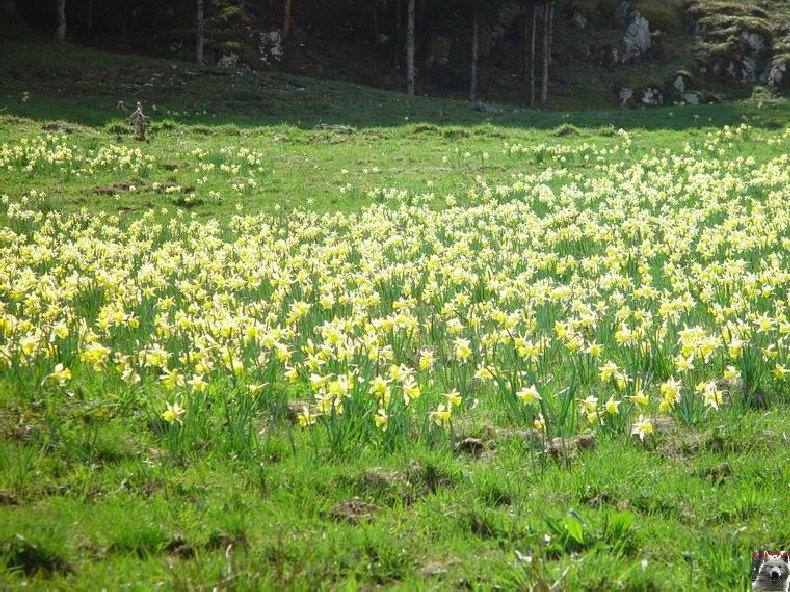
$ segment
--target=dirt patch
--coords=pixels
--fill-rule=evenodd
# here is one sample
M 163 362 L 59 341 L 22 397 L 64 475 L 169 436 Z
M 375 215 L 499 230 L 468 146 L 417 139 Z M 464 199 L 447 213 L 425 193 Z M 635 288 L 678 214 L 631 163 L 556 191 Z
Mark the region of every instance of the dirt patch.
M 105 186 L 98 186 L 91 189 L 91 194 L 108 195 L 118 195 L 128 190 L 132 183 L 127 182 L 123 182 Z
M 195 549 L 192 545 L 180 538 L 176 538 L 167 544 L 164 550 L 167 554 L 183 559 L 189 559 L 195 557 Z
M 490 457 L 491 451 L 495 448 L 496 444 L 494 440 L 488 441 L 483 441 L 482 439 L 469 437 L 461 438 L 457 443 L 457 450 L 463 454 L 472 456 L 480 460 L 482 460 Z
M 567 462 L 574 459 L 580 451 L 586 450 L 591 451 L 595 449 L 597 445 L 597 436 L 593 433 L 587 433 L 569 438 L 562 438 L 556 437 L 549 440 L 546 445 L 546 454 L 548 458 L 557 461 L 563 461 Z
M 658 450 L 665 458 L 669 459 L 680 460 L 692 457 L 698 453 L 705 441 L 705 436 L 701 434 L 679 434 L 677 433 L 668 435 L 662 439 L 658 446 Z
M 367 468 L 360 476 L 345 482 L 344 486 L 350 486 L 367 497 L 371 496 L 385 505 L 391 505 L 397 502 L 408 506 L 425 496 L 445 488 L 454 486 L 457 481 L 456 477 L 442 467 L 431 463 L 423 465 L 416 460 L 412 460 L 403 469 L 384 469 L 380 467 Z
M 1 544 L 2 553 L 6 558 L 6 565 L 8 569 L 19 570 L 27 576 L 41 574 L 47 577 L 57 574 L 70 574 L 74 572 L 73 568 L 61 556 L 25 539 L 22 535 L 17 534 Z
M 366 469 L 362 476 L 362 481 L 367 485 L 376 489 L 387 489 L 409 483 L 404 471 L 394 470 L 385 470 L 380 467 L 373 467 Z
M 76 130 L 74 127 L 60 122 L 52 122 L 42 125 L 42 129 L 48 131 L 53 131 L 61 133 L 70 134 L 75 132 Z
M 18 505 L 19 501 L 16 495 L 10 491 L 6 489 L 0 488 L 0 505 Z
M 366 522 L 372 520 L 374 515 L 380 508 L 374 504 L 355 499 L 336 504 L 329 512 L 328 516 L 334 520 L 355 523 Z
M 337 124 L 330 124 L 320 123 L 315 126 L 315 129 L 322 130 L 328 130 L 336 134 L 343 135 L 350 135 L 355 133 L 356 129 L 350 126 Z

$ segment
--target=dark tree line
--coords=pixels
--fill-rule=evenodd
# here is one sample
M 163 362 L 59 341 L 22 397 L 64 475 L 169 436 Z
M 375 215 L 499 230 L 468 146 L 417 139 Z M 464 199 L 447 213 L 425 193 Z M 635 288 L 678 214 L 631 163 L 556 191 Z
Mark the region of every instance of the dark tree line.
M 286 49 L 294 31 L 299 31 L 302 40 L 318 34 L 349 45 L 370 45 L 378 48 L 389 47 L 393 67 L 403 73 L 405 91 L 411 95 L 419 90 L 421 65 L 446 65 L 449 47 L 469 56 L 469 100 L 479 102 L 481 72 L 484 67 L 484 56 L 490 51 L 496 32 L 503 27 L 503 14 L 508 16 L 505 25 L 517 31 L 523 43 L 523 69 L 524 101 L 534 107 L 547 102 L 555 0 L 169 0 L 2 0 L 3 17 L 10 20 L 19 19 L 59 40 L 124 50 L 153 52 L 169 50 L 192 55 L 197 63 L 215 60 L 222 48 L 243 48 L 250 39 L 250 31 L 277 31 Z

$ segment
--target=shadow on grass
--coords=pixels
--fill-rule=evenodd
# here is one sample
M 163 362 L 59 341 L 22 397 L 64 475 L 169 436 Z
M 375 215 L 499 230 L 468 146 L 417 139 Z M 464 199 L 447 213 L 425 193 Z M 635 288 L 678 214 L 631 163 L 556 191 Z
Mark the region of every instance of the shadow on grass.
M 80 47 L 39 42 L 0 40 L 0 79 L 4 80 L 0 101 L 2 113 L 40 120 L 60 120 L 100 127 L 124 116 L 115 109 L 121 99 L 129 106 L 140 100 L 154 119 L 168 118 L 185 125 L 235 125 L 243 128 L 283 124 L 310 129 L 319 124 L 346 125 L 362 128 L 399 126 L 411 122 L 425 122 L 443 126 L 488 124 L 523 129 L 552 129 L 566 123 L 580 128 L 603 127 L 677 130 L 748 123 L 754 127 L 781 128 L 790 121 L 790 108 L 784 100 L 759 105 L 754 102 L 734 102 L 709 105 L 569 112 L 533 111 L 518 105 L 493 104 L 487 112 L 479 112 L 463 100 L 417 96 L 411 98 L 401 93 L 365 87 L 350 83 L 324 80 L 276 72 L 231 71 L 224 69 L 197 66 L 183 62 L 114 54 Z

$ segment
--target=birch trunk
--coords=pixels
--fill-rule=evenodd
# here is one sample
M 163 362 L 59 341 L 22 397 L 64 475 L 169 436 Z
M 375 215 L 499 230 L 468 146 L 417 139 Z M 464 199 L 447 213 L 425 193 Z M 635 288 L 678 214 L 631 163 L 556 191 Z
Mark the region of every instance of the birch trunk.
M 292 0 L 284 0 L 284 13 L 282 29 L 282 36 L 283 40 L 287 39 L 289 35 L 291 26 L 291 14 Z
M 472 102 L 478 102 L 479 58 L 479 18 L 476 13 L 473 18 L 472 37 L 472 50 L 469 100 Z
M 536 71 L 536 46 L 538 9 L 537 4 L 533 5 L 532 18 L 532 25 L 530 47 L 529 70 L 529 103 L 532 108 L 535 108 L 536 102 L 536 81 L 535 77 Z
M 204 0 L 196 0 L 196 42 L 195 59 L 197 64 L 202 64 L 204 57 Z
M 402 22 L 402 0 L 398 0 L 395 4 L 395 14 L 396 30 L 397 34 L 396 38 L 397 42 L 395 46 L 395 65 L 396 71 L 400 72 L 401 68 L 402 52 L 401 50 L 403 37 Z
M 64 42 L 66 37 L 66 0 L 57 0 L 57 26 L 55 36 L 58 41 Z
M 549 70 L 550 54 L 550 43 L 551 11 L 550 2 L 547 0 L 543 6 L 543 23 L 544 27 L 543 34 L 543 53 L 542 58 L 543 64 L 541 86 L 541 104 L 547 103 L 548 93 Z
M 407 70 L 407 95 L 414 95 L 415 91 L 415 0 L 409 0 L 408 5 L 407 43 L 407 62 L 406 66 Z

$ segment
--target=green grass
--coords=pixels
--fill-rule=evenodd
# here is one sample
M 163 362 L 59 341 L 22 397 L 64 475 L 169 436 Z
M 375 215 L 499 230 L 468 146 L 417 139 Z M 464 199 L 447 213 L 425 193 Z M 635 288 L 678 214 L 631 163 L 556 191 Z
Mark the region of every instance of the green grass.
M 391 313 L 410 276 L 364 264 L 377 253 L 415 265 L 420 278 L 432 253 L 446 266 L 460 260 L 463 272 L 485 269 L 498 259 L 483 252 L 483 241 L 500 250 L 509 290 L 580 285 L 588 276 L 572 262 L 603 254 L 606 240 L 639 254 L 651 240 L 683 252 L 676 272 L 661 271 L 671 253 L 645 255 L 653 270 L 630 258 L 614 266 L 635 285 L 623 288 L 633 306 L 658 314 L 658 300 L 631 295 L 642 277 L 656 277 L 656 288 L 671 297 L 694 293 L 695 304 L 682 323 L 717 329 L 716 315 L 698 299 L 697 283 L 717 288 L 712 302 L 728 304 L 731 290 L 745 298 L 754 312 L 778 319 L 787 311 L 786 213 L 781 210 L 789 109 L 784 101 L 748 101 L 711 106 L 576 113 L 535 113 L 502 104 L 495 113 L 477 114 L 462 102 L 421 98 L 290 76 L 193 76 L 189 66 L 67 48 L 49 57 L 39 45 L 8 44 L 0 75 L 0 145 L 20 150 L 0 176 L 0 194 L 9 196 L 0 215 L 0 347 L 17 342 L 6 313 L 46 329 L 54 322 L 28 296 L 67 305 L 55 314 L 83 318 L 115 352 L 135 355 L 148 345 L 166 296 L 182 311 L 190 301 L 177 280 L 197 276 L 221 308 L 249 317 L 233 303 L 258 303 L 257 319 L 287 316 L 291 302 L 316 299 L 294 282 L 281 302 L 273 282 L 237 287 L 213 283 L 253 248 L 246 270 L 263 270 L 291 259 L 294 275 L 309 262 L 378 289 L 383 303 L 363 308 L 372 319 Z M 413 417 L 393 407 L 388 432 L 375 429 L 367 395 L 349 399 L 345 414 L 303 431 L 291 415 L 311 394 L 306 375 L 290 385 L 278 362 L 253 363 L 259 351 L 241 351 L 248 374 L 214 371 L 206 394 L 182 391 L 183 425 L 166 423 L 161 413 L 175 398 L 152 368 L 138 385 L 124 383 L 113 362 L 92 370 L 73 324 L 67 337 L 57 339 L 58 359 L 75 373 L 62 388 L 51 377 L 55 356 L 27 363 L 14 348 L 0 374 L 0 587 L 50 589 L 401 589 L 645 590 L 747 590 L 751 549 L 788 547 L 785 502 L 790 473 L 786 429 L 790 392 L 756 348 L 770 343 L 758 333 L 737 365 L 743 376 L 717 413 L 697 409 L 662 424 L 643 442 L 630 436 L 628 418 L 595 427 L 595 446 L 581 450 L 575 435 L 588 430 L 573 398 L 626 394 L 599 379 L 596 364 L 556 343 L 538 367 L 523 366 L 503 347 L 493 359 L 505 367 L 532 372 L 546 399 L 550 436 L 563 435 L 565 446 L 549 443 L 531 429 L 535 412 L 504 396 L 501 388 L 475 381 L 452 357 L 452 338 L 435 326 L 424 339 L 439 348 L 436 370 L 418 375 L 424 390 Z M 655 400 L 682 324 L 671 327 L 665 348 L 644 359 L 614 345 L 615 311 L 608 308 L 597 336 L 619 364 L 650 384 Z M 156 298 L 129 302 L 141 326 L 99 329 L 100 311 L 126 289 L 111 274 L 156 289 Z M 326 311 L 312 310 L 287 339 L 298 361 L 309 341 L 324 341 L 313 329 L 350 310 L 339 302 Z M 131 104 L 139 96 L 151 107 L 151 142 L 137 143 L 113 107 L 120 98 Z M 439 276 L 448 298 L 463 293 L 520 314 L 530 303 L 520 295 L 512 307 L 485 284 L 453 284 Z M 425 419 L 447 386 L 465 391 L 452 427 L 440 429 Z M 720 377 L 730 361 L 720 350 L 688 376 L 684 400 L 694 402 L 693 383 Z M 569 302 L 534 306 L 538 331 L 555 337 L 554 322 L 575 315 Z M 760 279 L 758 294 L 748 295 L 743 272 L 732 285 L 717 281 L 737 258 Z M 510 253 L 538 256 L 547 243 L 560 259 L 532 274 Z M 73 297 L 45 287 L 74 271 L 90 279 Z M 612 226 L 604 237 L 562 238 L 564 230 L 586 223 Z M 155 338 L 176 353 L 190 350 L 189 337 L 162 333 Z M 552 406 L 566 395 L 570 387 L 573 420 L 557 420 Z M 154 253 L 157 270 L 167 270 L 174 254 L 186 255 L 159 279 L 139 267 Z M 415 367 L 408 344 L 392 334 L 398 362 Z M 422 324 L 439 314 L 443 303 L 412 307 Z M 711 253 L 685 246 L 686 239 L 709 245 L 719 233 L 727 240 Z M 787 340 L 770 330 L 778 361 L 787 360 Z M 739 231 L 774 239 L 741 249 Z M 476 256 L 452 249 L 471 232 Z M 169 72 L 162 85 L 139 88 L 155 72 Z M 353 252 L 326 254 L 336 238 Z M 663 163 L 687 150 L 693 163 Z M 475 360 L 486 357 L 474 340 Z M 448 209 L 448 194 L 462 207 Z M 407 248 L 419 236 L 417 253 Z

